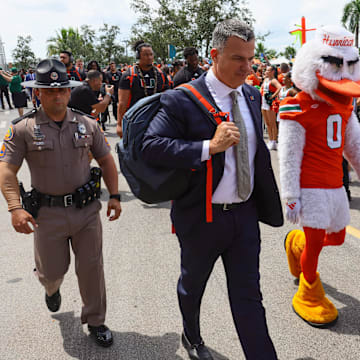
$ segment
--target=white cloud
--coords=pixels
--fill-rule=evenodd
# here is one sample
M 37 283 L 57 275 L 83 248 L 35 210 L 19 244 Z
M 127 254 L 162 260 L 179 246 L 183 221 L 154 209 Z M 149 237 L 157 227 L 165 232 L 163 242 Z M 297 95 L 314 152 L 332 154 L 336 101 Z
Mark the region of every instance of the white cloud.
M 136 16 L 129 6 L 130 0 L 109 0 L 105 2 L 100 2 L 80 0 L 75 1 L 65 0 L 61 1 L 49 0 L 34 0 L 27 2 L 20 0 L 2 0 L 1 5 L 2 18 L 0 28 L 0 35 L 5 45 L 5 49 L 8 61 L 11 61 L 11 53 L 16 45 L 16 39 L 18 35 L 31 35 L 33 39 L 32 46 L 35 53 L 38 57 L 46 57 L 46 40 L 55 35 L 56 31 L 62 27 L 79 27 L 83 24 L 89 24 L 95 29 L 99 28 L 104 22 L 120 26 L 121 33 L 120 38 L 125 40 L 130 34 L 130 29 L 136 20 Z M 350 0 L 327 1 L 329 0 L 303 0 L 299 1 L 279 0 L 254 0 L 249 2 L 249 6 L 256 20 L 255 27 L 256 32 L 264 33 L 271 30 L 271 34 L 266 40 L 266 46 L 281 51 L 284 47 L 292 44 L 295 38 L 289 35 L 289 31 L 295 29 L 294 24 L 299 24 L 302 16 L 306 16 L 308 27 L 317 27 L 327 24 L 340 24 L 344 4 Z M 156 0 L 148 0 L 152 5 L 156 4 Z

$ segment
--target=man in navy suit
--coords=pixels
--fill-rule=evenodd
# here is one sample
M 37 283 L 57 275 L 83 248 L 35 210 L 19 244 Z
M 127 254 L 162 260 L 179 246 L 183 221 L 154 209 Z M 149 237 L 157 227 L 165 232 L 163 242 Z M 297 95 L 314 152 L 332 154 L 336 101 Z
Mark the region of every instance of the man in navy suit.
M 281 206 L 268 151 L 262 137 L 261 100 L 259 92 L 244 82 L 251 69 L 251 63 L 254 56 L 255 38 L 251 28 L 240 20 L 233 19 L 217 24 L 213 34 L 213 48 L 211 52 L 213 67 L 198 79 L 190 83 L 209 101 L 215 105 L 219 112 L 230 114 L 230 121 L 223 121 L 219 125 L 209 117 L 182 91 L 172 89 L 161 96 L 161 109 L 152 121 L 144 137 L 143 154 L 146 160 L 152 164 L 193 170 L 187 192 L 173 203 L 171 215 L 181 247 L 181 273 L 178 284 L 178 297 L 183 320 L 184 331 L 182 335 L 182 342 L 191 359 L 214 359 L 201 338 L 199 320 L 201 299 L 216 260 L 221 256 L 226 273 L 229 299 L 236 329 L 246 358 L 253 360 L 269 360 L 278 359 L 268 332 L 259 284 L 259 262 L 260 242 L 259 221 L 275 226 L 281 226 L 283 222 Z M 242 196 L 238 186 L 241 168 L 237 159 L 240 145 L 246 145 L 246 166 L 248 170 L 248 195 Z M 240 117 L 246 129 L 241 132 L 233 120 Z

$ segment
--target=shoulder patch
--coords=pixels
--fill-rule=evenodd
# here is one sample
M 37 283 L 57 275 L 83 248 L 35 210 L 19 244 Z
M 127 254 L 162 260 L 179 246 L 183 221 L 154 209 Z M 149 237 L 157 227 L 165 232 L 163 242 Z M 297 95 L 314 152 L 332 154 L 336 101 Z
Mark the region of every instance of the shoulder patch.
M 8 141 L 12 140 L 12 139 L 14 135 L 14 130 L 13 125 L 9 125 L 11 126 L 8 129 L 6 135 L 5 133 L 4 141 Z
M 24 115 L 13 120 L 12 123 L 14 125 L 21 121 L 22 120 L 29 117 L 33 117 L 37 112 L 38 110 L 35 108 L 32 109 L 32 110 L 24 114 Z
M 6 153 L 6 147 L 4 143 L 3 142 L 0 150 L 0 159 L 4 157 Z

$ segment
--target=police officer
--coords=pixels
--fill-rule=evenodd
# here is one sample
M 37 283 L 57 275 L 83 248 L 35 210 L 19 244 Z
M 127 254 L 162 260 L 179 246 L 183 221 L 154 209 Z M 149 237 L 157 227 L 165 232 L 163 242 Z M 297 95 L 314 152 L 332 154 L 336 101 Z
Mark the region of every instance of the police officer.
M 65 65 L 55 59 L 47 59 L 40 62 L 36 69 L 36 80 L 26 82 L 26 86 L 33 87 L 41 102 L 41 107 L 13 121 L 5 137 L 0 153 L 0 186 L 11 213 L 12 224 L 17 232 L 28 234 L 34 232 L 34 238 L 36 273 L 46 292 L 45 298 L 48 309 L 54 313 L 60 308 L 61 298 L 59 289 L 70 262 L 70 243 L 75 255 L 75 267 L 83 304 L 81 316 L 82 323 L 87 323 L 90 333 L 99 345 L 110 346 L 113 340 L 111 331 L 105 326 L 106 298 L 102 252 L 102 230 L 99 212 L 101 205 L 95 195 L 92 178 L 88 157 L 89 149 L 101 168 L 110 197 L 107 207 L 107 215 L 110 221 L 118 219 L 121 212 L 117 170 L 106 139 L 95 121 L 67 107 L 70 96 L 70 89 L 82 84 L 76 81 L 69 81 Z M 31 175 L 31 183 L 33 188 L 30 213 L 21 207 L 19 188 L 16 175 L 24 159 L 27 161 Z

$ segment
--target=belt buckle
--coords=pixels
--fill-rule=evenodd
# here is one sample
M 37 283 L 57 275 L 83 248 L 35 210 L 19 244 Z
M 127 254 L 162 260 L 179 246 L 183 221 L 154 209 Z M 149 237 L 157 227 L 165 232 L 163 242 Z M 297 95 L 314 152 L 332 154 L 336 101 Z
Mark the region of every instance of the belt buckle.
M 72 194 L 67 194 L 69 195 L 65 195 L 63 198 L 64 200 L 64 204 L 65 208 L 73 205 L 73 198 Z
M 224 203 L 223 206 L 223 211 L 227 211 L 231 209 L 227 207 L 229 206 L 228 205 L 230 204 Z

